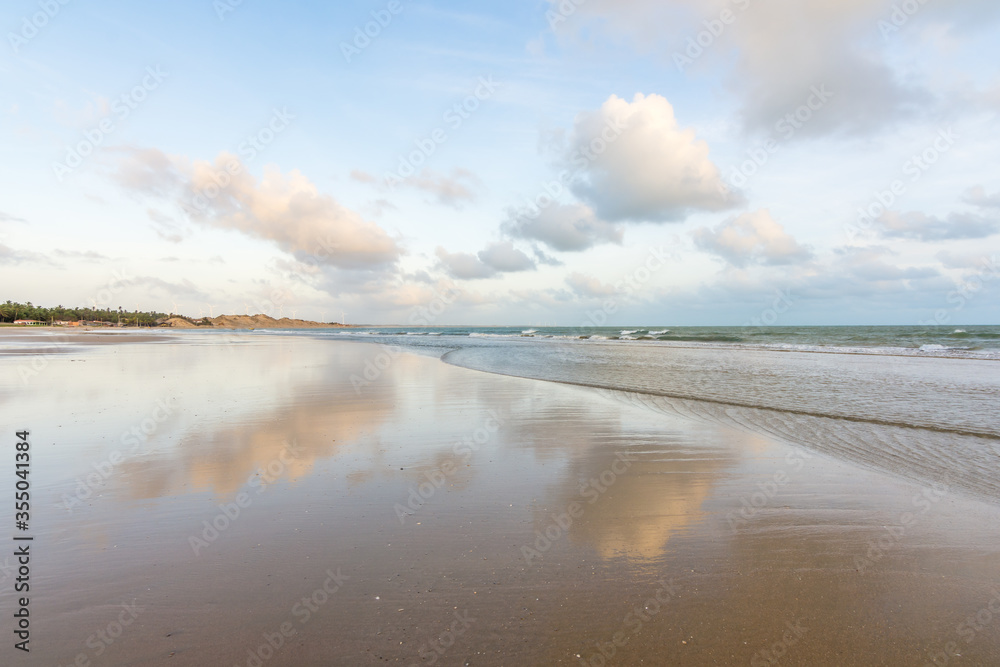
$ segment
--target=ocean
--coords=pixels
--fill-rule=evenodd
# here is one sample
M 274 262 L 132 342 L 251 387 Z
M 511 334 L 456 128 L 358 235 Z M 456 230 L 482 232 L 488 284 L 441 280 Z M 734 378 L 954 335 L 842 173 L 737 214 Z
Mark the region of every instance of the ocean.
M 363 327 L 347 330 L 329 330 L 346 337 L 373 336 L 392 339 L 395 344 L 413 344 L 402 336 L 441 336 L 449 339 L 460 338 L 531 339 L 557 341 L 587 341 L 593 343 L 608 341 L 623 343 L 640 342 L 647 345 L 704 346 L 719 348 L 755 349 L 773 349 L 795 351 L 956 357 L 1000 359 L 1000 326 L 967 326 L 915 326 L 759 327 L 682 327 L 660 326 L 598 327 Z

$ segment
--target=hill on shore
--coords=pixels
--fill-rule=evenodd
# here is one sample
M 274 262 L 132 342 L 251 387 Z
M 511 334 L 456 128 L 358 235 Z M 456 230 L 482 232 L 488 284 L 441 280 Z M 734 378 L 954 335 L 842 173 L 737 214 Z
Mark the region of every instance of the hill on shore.
M 159 326 L 175 328 L 200 328 L 209 327 L 236 329 L 293 329 L 316 328 L 340 328 L 346 325 L 331 323 L 322 323 L 298 319 L 285 318 L 277 319 L 262 314 L 258 314 L 253 316 L 223 315 L 202 320 L 191 320 L 180 317 L 170 317 Z M 203 321 L 210 324 L 202 324 Z

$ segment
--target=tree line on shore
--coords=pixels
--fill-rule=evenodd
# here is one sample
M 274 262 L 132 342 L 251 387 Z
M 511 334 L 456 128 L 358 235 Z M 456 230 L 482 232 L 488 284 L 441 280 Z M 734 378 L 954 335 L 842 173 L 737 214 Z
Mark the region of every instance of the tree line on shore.
M 19 303 L 8 300 L 4 303 L 0 303 L 0 323 L 11 323 L 17 320 L 32 320 L 47 323 L 62 321 L 82 321 L 118 324 L 129 326 L 155 326 L 170 315 L 156 312 L 126 311 L 120 306 L 116 309 L 110 308 L 68 308 L 61 305 L 50 308 L 35 306 L 31 302 Z M 193 322 L 190 318 L 183 318 Z

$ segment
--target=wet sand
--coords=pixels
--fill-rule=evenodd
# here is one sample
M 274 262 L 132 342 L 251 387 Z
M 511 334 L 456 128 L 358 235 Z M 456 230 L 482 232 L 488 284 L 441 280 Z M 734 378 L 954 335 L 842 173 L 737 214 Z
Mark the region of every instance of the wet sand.
M 2 647 L 0 654 L 21 664 L 153 665 L 863 665 L 1000 665 L 1000 508 L 946 488 L 928 488 L 767 437 L 654 411 L 633 395 L 489 374 L 450 366 L 431 356 L 393 352 L 375 345 L 293 337 L 188 333 L 155 343 L 95 346 L 48 357 L 44 370 L 23 380 L 16 371 L 23 357 L 0 358 L 7 389 L 0 394 L 7 436 L 27 427 L 32 438 L 32 635 L 30 656 Z M 3 569 L 0 602 L 5 615 L 13 606 L 12 576 Z M 12 493 L 13 458 L 0 493 Z
M 143 343 L 168 341 L 174 339 L 168 335 L 151 333 L 149 329 L 117 330 L 74 328 L 70 329 L 51 327 L 0 327 L 0 355 L 48 355 L 71 352 L 82 346 L 101 345 L 117 345 L 125 343 Z

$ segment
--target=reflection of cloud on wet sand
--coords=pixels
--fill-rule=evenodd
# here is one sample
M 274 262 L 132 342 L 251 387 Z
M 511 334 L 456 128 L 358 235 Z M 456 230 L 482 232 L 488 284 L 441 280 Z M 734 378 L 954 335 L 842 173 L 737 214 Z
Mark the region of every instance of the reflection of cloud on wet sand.
M 629 419 L 601 414 L 591 404 L 584 409 L 565 408 L 561 417 L 551 410 L 547 420 L 537 423 L 540 433 L 534 433 L 536 442 L 559 436 L 562 450 L 572 456 L 561 480 L 536 515 L 536 530 L 543 530 L 552 523 L 552 515 L 563 512 L 572 502 L 580 502 L 584 514 L 574 521 L 568 532 L 571 542 L 591 545 L 602 559 L 623 558 L 648 561 L 660 558 L 669 539 L 707 516 L 702 506 L 711 493 L 718 475 L 734 463 L 738 454 L 723 443 L 709 444 L 691 432 L 689 424 L 684 435 L 670 431 L 670 420 L 648 413 L 645 419 L 636 419 L 638 412 L 630 409 Z M 628 468 L 617 458 L 620 453 L 629 461 Z M 619 407 L 609 401 L 607 409 L 617 411 Z
M 270 422 L 221 428 L 207 437 L 188 436 L 181 442 L 179 457 L 167 459 L 153 458 L 130 461 L 123 465 L 123 474 L 133 498 L 150 498 L 209 489 L 217 494 L 227 496 L 235 494 L 258 469 L 282 470 L 277 476 L 283 479 L 292 479 L 310 472 L 316 460 L 335 456 L 341 447 L 352 444 L 359 432 L 373 428 L 386 418 L 389 408 L 381 409 L 369 401 L 358 409 L 332 408 L 326 404 L 299 406 L 274 413 Z
M 714 476 L 729 462 L 723 457 L 705 456 L 705 452 L 688 452 L 667 449 L 663 451 L 644 451 L 633 454 L 635 459 L 627 472 L 617 477 L 615 481 L 599 499 L 585 506 L 584 515 L 570 531 L 571 540 L 593 544 L 602 559 L 621 557 L 648 561 L 660 558 L 670 537 L 684 530 L 706 516 L 701 507 L 712 491 Z M 598 478 L 612 459 L 596 459 L 582 463 L 580 477 Z M 700 458 L 682 458 L 685 454 Z
M 388 382 L 371 384 L 360 397 L 350 384 L 350 377 L 362 370 L 365 357 L 357 354 L 358 348 L 347 348 L 350 354 L 340 348 L 321 362 L 334 372 L 317 384 L 315 376 L 310 376 L 297 385 L 292 381 L 290 394 L 282 398 L 282 405 L 265 414 L 258 412 L 233 416 L 214 414 L 215 421 L 202 420 L 184 436 L 172 451 L 127 461 L 121 466 L 121 478 L 131 498 L 151 498 L 209 490 L 221 496 L 234 496 L 259 470 L 271 468 L 271 476 L 283 480 L 292 480 L 310 472 L 317 461 L 337 455 L 345 448 L 358 442 L 361 436 L 371 433 L 393 415 L 395 408 L 395 384 Z

